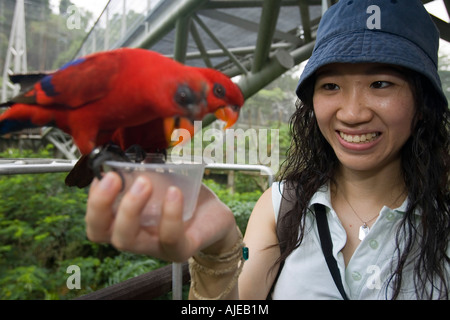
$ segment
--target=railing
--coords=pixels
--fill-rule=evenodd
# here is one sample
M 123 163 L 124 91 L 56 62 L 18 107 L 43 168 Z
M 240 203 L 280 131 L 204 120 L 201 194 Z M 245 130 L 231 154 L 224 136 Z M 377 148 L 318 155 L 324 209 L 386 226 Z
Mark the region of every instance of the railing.
M 161 268 L 127 280 L 79 297 L 75 300 L 145 300 L 158 298 L 167 293 L 173 288 L 173 268 L 174 264 L 172 264 Z M 182 268 L 181 287 L 189 282 L 190 276 L 187 263 L 182 263 Z
M 77 298 L 80 300 L 122 300 L 145 299 L 153 299 L 167 293 L 172 289 L 173 299 L 181 300 L 182 294 L 182 286 L 187 283 L 190 279 L 187 263 L 180 264 L 174 263 L 170 265 L 127 280 L 117 284 L 96 291 Z M 28 159 L 0 159 L 0 175 L 31 174 L 66 172 L 71 171 L 77 160 L 51 159 Z M 206 165 L 205 169 L 227 170 L 240 171 L 257 171 L 267 176 L 269 186 L 271 186 L 274 180 L 274 175 L 272 170 L 268 167 L 261 165 L 249 165 L 213 163 Z

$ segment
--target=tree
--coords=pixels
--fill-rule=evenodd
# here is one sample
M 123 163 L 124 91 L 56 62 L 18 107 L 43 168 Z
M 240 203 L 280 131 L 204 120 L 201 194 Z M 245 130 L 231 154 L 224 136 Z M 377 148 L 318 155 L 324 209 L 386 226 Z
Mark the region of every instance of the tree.
M 71 1 L 69 0 L 61 0 L 59 7 L 59 9 L 60 15 L 65 16 L 67 14 L 67 10 L 69 6 L 73 5 Z

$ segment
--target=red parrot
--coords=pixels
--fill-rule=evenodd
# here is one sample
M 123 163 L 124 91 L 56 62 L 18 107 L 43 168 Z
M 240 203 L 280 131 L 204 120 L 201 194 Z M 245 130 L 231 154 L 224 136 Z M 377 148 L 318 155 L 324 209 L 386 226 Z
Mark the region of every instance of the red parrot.
M 186 129 L 189 133 L 191 138 L 194 134 L 194 126 L 192 120 L 182 117 L 172 117 L 168 118 L 159 118 L 138 126 L 130 127 L 123 127 L 116 130 L 112 137 L 112 143 L 117 144 L 124 152 L 136 144 L 144 151 L 148 153 L 160 153 L 173 146 L 181 142 L 185 143 L 186 141 L 171 142 L 171 138 L 172 132 L 177 129 Z M 207 110 L 204 115 L 208 113 L 214 113 L 216 117 L 226 122 L 226 128 L 230 127 L 237 121 L 240 109 L 244 103 L 244 99 L 242 93 L 237 85 L 232 82 L 226 75 L 214 69 L 189 67 L 196 71 L 200 72 L 206 78 L 208 83 L 207 100 Z M 93 178 L 93 172 L 87 168 L 88 158 L 82 157 L 66 178 L 66 184 L 70 186 L 77 186 L 82 188 L 90 184 Z
M 112 136 L 112 142 L 120 147 L 123 152 L 136 145 L 142 150 L 147 153 L 164 153 L 166 149 L 178 144 L 187 142 L 183 136 L 183 140 L 174 142 L 170 140 L 174 130 L 179 129 L 184 129 L 188 131 L 190 137 L 194 136 L 194 125 L 190 119 L 181 117 L 172 117 L 170 118 L 160 118 L 138 126 L 122 128 L 117 129 Z M 240 109 L 244 103 L 244 99 L 239 87 L 235 84 L 225 75 L 220 72 L 213 69 L 191 67 L 203 73 L 209 84 L 208 88 L 207 99 L 208 108 L 207 113 L 214 113 L 216 117 L 226 122 L 226 128 L 230 127 L 237 121 Z M 88 168 L 88 158 L 83 155 L 66 178 L 65 183 L 70 186 L 77 186 L 81 188 L 85 187 L 90 184 L 95 174 Z
M 57 71 L 39 80 L 31 89 L 0 106 L 11 106 L 0 117 L 0 135 L 30 127 L 47 126 L 56 126 L 71 135 L 82 154 L 89 154 L 94 147 L 108 143 L 117 128 L 137 126 L 151 121 L 157 118 L 165 118 L 177 115 L 199 120 L 207 112 L 205 99 L 208 85 L 201 73 L 150 50 L 122 48 L 115 50 L 97 53 L 70 62 Z
M 117 144 L 124 151 L 137 144 L 143 151 L 150 153 L 161 152 L 176 144 L 170 140 L 173 130 L 180 128 L 186 129 L 192 137 L 194 133 L 193 120 L 199 120 L 209 113 L 214 113 L 216 117 L 226 122 L 226 128 L 232 126 L 238 118 L 240 109 L 244 103 L 244 99 L 239 87 L 230 80 L 227 76 L 216 70 L 212 69 L 183 66 L 183 72 L 194 75 L 202 75 L 203 79 L 201 94 L 196 93 L 192 90 L 183 86 L 187 90 L 175 92 L 186 102 L 194 103 L 191 109 L 196 108 L 194 113 L 189 113 L 170 117 L 160 115 L 147 122 L 131 126 L 122 122 L 113 133 L 109 131 L 98 136 L 93 146 L 98 146 L 110 142 Z M 85 187 L 92 181 L 93 173 L 88 167 L 89 156 L 80 149 L 83 155 L 66 179 L 66 184 L 72 186 Z M 12 100 L 12 102 L 20 102 L 30 95 L 37 96 L 36 88 L 45 87 L 45 81 L 51 81 L 47 77 L 55 76 L 68 66 L 64 66 L 61 70 L 51 74 L 17 75 L 15 81 L 21 83 L 29 83 L 34 80 L 39 80 L 32 89 Z M 20 129 L 27 127 L 22 123 L 15 124 L 13 117 L 7 117 L 6 124 L 10 121 Z M 5 115 L 0 115 L 0 134 L 4 133 L 2 129 L 3 125 L 2 119 Z M 56 97 L 62 99 L 56 101 L 62 105 L 64 102 L 62 97 Z M 44 106 L 44 111 L 55 111 Z M 121 103 L 125 103 L 123 97 L 118 97 Z M 12 110 L 19 104 L 12 104 L 12 108 L 7 111 Z M 205 95 L 207 107 L 203 106 Z M 165 74 L 159 76 L 158 80 L 164 78 Z M 66 130 L 70 135 L 74 131 Z M 125 50 L 137 50 L 135 49 L 121 49 Z M 74 61 L 69 66 L 78 62 Z M 68 108 L 62 108 L 65 112 Z M 56 125 L 64 130 L 64 127 Z M 159 54 L 151 53 L 160 57 Z M 134 74 L 130 77 L 134 79 Z M 179 77 L 184 79 L 187 77 Z

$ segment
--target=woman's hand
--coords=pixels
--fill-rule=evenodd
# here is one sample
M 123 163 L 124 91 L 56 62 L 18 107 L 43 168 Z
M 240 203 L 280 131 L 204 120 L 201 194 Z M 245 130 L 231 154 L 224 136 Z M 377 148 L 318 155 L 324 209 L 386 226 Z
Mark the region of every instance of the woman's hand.
M 189 221 L 184 222 L 182 217 L 183 195 L 177 187 L 169 187 L 164 200 L 162 214 L 159 226 L 141 226 L 140 215 L 154 188 L 151 181 L 142 176 L 136 179 L 133 185 L 122 199 L 116 214 L 113 213 L 112 206 L 121 188 L 121 179 L 116 173 L 110 172 L 103 177 L 100 181 L 96 179 L 92 184 L 89 194 L 86 217 L 86 228 L 88 238 L 95 242 L 105 242 L 110 243 L 120 250 L 148 255 L 168 261 L 183 262 L 200 250 L 205 252 L 218 254 L 232 247 L 238 237 L 234 216 L 228 207 L 222 203 L 212 191 L 202 185 L 194 215 Z

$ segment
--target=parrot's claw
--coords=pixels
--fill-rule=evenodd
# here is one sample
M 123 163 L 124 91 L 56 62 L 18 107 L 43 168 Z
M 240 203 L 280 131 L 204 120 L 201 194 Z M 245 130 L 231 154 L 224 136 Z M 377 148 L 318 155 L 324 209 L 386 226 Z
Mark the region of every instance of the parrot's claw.
M 158 149 L 153 153 L 148 153 L 140 146 L 136 144 L 137 145 L 133 145 L 129 148 L 125 152 L 128 158 L 137 163 L 165 163 L 167 159 L 167 153 L 166 149 Z
M 109 161 L 131 161 L 127 156 L 117 145 L 113 144 L 106 144 L 105 146 L 97 147 L 90 153 L 89 158 L 89 166 L 92 170 L 97 178 L 100 179 L 102 178 L 102 169 L 104 162 Z
M 135 162 L 138 163 L 143 163 L 147 156 L 147 154 L 142 147 L 136 144 L 128 148 L 125 152 L 127 156 Z

